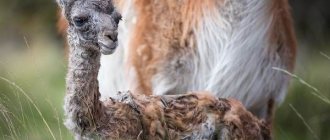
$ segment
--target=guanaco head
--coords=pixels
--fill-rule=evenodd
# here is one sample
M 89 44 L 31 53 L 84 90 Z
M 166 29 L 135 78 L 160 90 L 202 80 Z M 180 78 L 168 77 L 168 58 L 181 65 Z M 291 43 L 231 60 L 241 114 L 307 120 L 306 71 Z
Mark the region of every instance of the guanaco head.
M 117 12 L 113 4 L 112 0 L 57 0 L 57 1 L 63 12 L 69 24 L 68 31 L 68 40 L 70 45 L 86 47 L 97 50 L 106 55 L 113 53 L 118 45 L 118 24 L 121 19 L 121 15 Z

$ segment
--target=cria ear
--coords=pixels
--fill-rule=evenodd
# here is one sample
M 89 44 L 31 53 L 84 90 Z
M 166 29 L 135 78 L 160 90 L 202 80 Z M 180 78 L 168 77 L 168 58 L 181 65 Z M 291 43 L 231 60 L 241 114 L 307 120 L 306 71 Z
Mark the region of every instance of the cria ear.
M 63 2 L 67 0 L 56 0 L 57 3 L 59 7 L 63 10 L 65 4 L 64 3 L 66 2 Z
M 74 2 L 75 1 L 77 0 L 56 0 L 57 4 L 58 4 L 62 11 L 62 14 L 65 14 L 67 10 L 68 12 L 70 8 Z

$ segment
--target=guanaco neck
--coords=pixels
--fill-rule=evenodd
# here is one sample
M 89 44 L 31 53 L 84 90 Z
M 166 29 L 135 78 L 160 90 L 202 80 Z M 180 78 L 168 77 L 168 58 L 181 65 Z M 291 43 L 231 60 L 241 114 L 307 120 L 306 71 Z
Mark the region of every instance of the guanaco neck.
M 102 139 L 116 139 L 120 138 L 127 139 L 135 139 L 139 134 L 141 129 L 141 121 L 137 111 L 136 113 L 128 103 L 121 103 L 116 100 L 111 100 L 104 102 L 99 101 L 100 96 L 97 77 L 100 66 L 100 52 L 91 49 L 86 47 L 75 46 L 71 45 L 70 49 L 68 73 L 67 78 L 67 94 L 65 98 L 65 112 L 67 116 L 66 126 L 74 132 L 79 135 L 83 134 L 83 136 L 91 137 L 96 136 Z
M 100 95 L 99 90 L 97 77 L 100 66 L 100 52 L 91 49 L 87 47 L 75 46 L 71 45 L 70 49 L 69 60 L 68 72 L 67 77 L 67 91 L 65 107 L 66 109 L 66 113 L 70 119 L 71 123 L 75 123 L 79 127 L 72 127 L 72 129 L 83 129 L 81 130 L 75 130 L 78 131 L 93 131 L 97 125 L 98 121 L 104 113 L 104 108 L 101 101 L 99 99 Z

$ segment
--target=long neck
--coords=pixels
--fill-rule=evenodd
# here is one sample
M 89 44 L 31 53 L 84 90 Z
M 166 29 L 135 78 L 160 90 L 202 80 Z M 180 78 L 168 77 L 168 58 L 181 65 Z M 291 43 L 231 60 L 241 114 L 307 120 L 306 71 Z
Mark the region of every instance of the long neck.
M 81 135 L 90 137 L 95 135 L 103 139 L 116 139 L 120 138 L 127 139 L 135 139 L 139 134 L 141 129 L 141 122 L 138 113 L 131 108 L 129 104 L 121 103 L 114 100 L 110 100 L 103 103 L 99 100 L 100 95 L 99 90 L 97 77 L 100 66 L 100 53 L 86 48 L 72 45 L 70 49 L 69 61 L 69 65 L 67 77 L 67 92 L 65 106 L 67 118 L 66 123 L 67 127 L 80 136 Z
M 68 118 L 67 123 L 68 127 L 73 129 L 76 131 L 88 131 L 94 129 L 97 125 L 97 120 L 101 118 L 104 113 L 101 111 L 104 111 L 102 103 L 99 99 L 100 95 L 99 90 L 97 77 L 100 64 L 100 53 L 94 50 L 89 49 L 85 47 L 75 46 L 71 46 L 70 49 L 69 62 L 67 78 L 67 92 L 65 104 L 66 114 Z M 73 126 L 69 126 L 70 124 L 75 124 L 79 127 Z

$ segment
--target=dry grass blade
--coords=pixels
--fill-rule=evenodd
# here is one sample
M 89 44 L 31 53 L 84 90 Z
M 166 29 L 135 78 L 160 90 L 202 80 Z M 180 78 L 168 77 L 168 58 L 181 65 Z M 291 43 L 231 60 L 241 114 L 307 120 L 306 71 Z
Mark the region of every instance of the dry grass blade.
M 8 126 L 6 127 L 8 128 L 12 139 L 18 139 L 18 137 L 17 133 L 15 129 L 15 127 L 12 121 L 10 114 L 12 114 L 12 113 L 8 111 L 4 105 L 0 104 L 0 112 L 4 118 Z
M 320 140 L 320 139 L 313 130 L 308 124 L 303 117 L 292 104 L 289 104 L 290 107 L 297 115 L 302 121 L 304 124 L 312 134 L 315 139 Z
M 28 95 L 23 89 L 13 82 L 3 77 L 0 77 L 0 79 L 1 79 L 11 85 L 18 89 L 31 103 L 38 113 L 42 119 L 42 120 L 46 126 L 51 135 L 54 140 L 56 140 L 54 133 L 53 133 L 44 117 L 40 110 L 35 103 Z
M 47 100 L 47 103 L 50 105 L 54 112 L 54 119 L 56 119 L 58 127 L 59 134 L 60 140 L 63 140 L 62 131 L 61 127 L 61 123 L 60 116 L 56 108 L 51 102 L 50 100 Z
M 296 75 L 291 73 L 286 70 L 280 68 L 274 67 L 272 68 L 275 70 L 277 70 L 284 73 L 289 75 L 297 80 L 302 84 L 310 88 L 310 90 L 311 88 L 313 92 L 311 92 L 313 95 L 319 98 L 323 101 L 328 104 L 330 104 L 330 100 L 325 96 L 316 88 L 313 86 L 309 84 L 304 80 Z
M 329 60 L 330 60 L 330 56 L 329 56 L 326 54 L 322 52 L 320 52 L 320 54 Z

